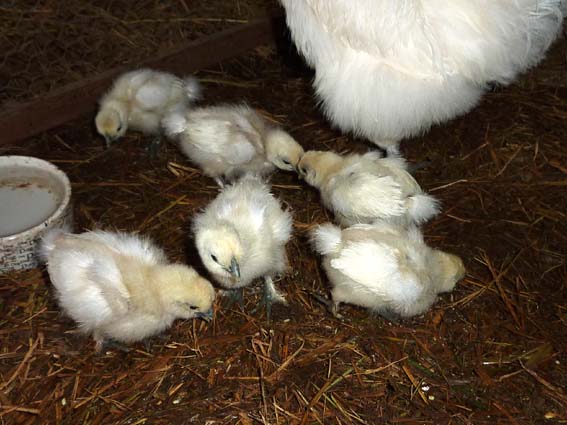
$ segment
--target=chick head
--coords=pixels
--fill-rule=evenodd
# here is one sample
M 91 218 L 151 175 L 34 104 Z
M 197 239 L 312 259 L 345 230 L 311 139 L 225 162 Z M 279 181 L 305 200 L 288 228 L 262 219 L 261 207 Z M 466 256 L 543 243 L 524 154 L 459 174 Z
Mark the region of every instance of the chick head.
M 213 287 L 210 282 L 202 277 L 193 269 L 187 266 L 178 264 L 159 267 L 155 272 L 162 291 L 162 296 L 166 309 L 178 318 L 186 319 L 199 318 L 210 320 L 213 314 L 212 308 L 215 297 L 215 292 Z
M 127 122 L 117 109 L 106 107 L 102 107 L 95 118 L 95 122 L 98 133 L 100 134 L 105 138 L 107 146 L 124 135 L 127 129 Z
M 342 160 L 341 157 L 333 152 L 325 151 L 307 151 L 304 154 L 298 164 L 297 168 L 300 178 L 303 178 L 310 185 L 319 188 L 325 179 Z
M 201 229 L 196 235 L 196 245 L 200 256 L 205 267 L 213 274 L 230 280 L 236 283 L 240 281 L 241 275 L 240 266 L 244 251 L 238 232 L 232 226 L 225 224 L 220 224 L 212 228 Z M 238 288 L 238 283 L 234 285 Z
M 277 168 L 288 171 L 294 171 L 304 152 L 302 146 L 292 137 L 284 131 L 279 129 L 273 129 L 268 132 L 265 145 L 266 149 L 266 154 L 268 161 L 275 165 Z
M 439 271 L 437 277 L 438 281 L 437 284 L 439 292 L 449 292 L 454 288 L 457 282 L 465 276 L 465 268 L 462 260 L 458 256 L 440 251 L 436 251 L 435 254 L 436 265 Z

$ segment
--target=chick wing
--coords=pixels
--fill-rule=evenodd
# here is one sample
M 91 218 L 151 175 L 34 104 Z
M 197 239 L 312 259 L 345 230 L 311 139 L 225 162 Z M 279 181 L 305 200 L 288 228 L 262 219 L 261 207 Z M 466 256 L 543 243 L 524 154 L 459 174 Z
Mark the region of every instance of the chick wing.
M 390 176 L 380 176 L 367 172 L 357 170 L 355 166 L 347 168 L 331 178 L 328 183 L 325 191 L 332 206 L 339 214 L 350 217 L 392 217 L 404 214 L 405 210 L 403 195 L 400 185 Z

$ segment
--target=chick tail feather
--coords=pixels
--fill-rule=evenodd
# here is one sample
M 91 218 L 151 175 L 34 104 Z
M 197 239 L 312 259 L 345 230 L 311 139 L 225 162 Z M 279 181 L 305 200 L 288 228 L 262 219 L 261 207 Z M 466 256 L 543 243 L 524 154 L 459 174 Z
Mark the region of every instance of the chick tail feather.
M 538 63 L 542 59 L 549 47 L 557 37 L 559 33 L 564 19 L 567 15 L 567 0 L 540 0 L 533 2 L 533 9 L 528 11 L 529 21 L 529 32 L 527 53 L 528 57 L 528 66 L 532 66 Z
M 182 111 L 173 111 L 165 117 L 162 121 L 162 125 L 165 132 L 168 137 L 172 137 L 184 132 L 187 128 L 187 119 Z
M 49 255 L 53 250 L 58 239 L 68 231 L 68 229 L 58 228 L 53 228 L 48 231 L 43 237 L 40 244 L 39 251 L 40 260 L 44 263 L 46 263 Z
M 423 223 L 439 213 L 440 209 L 438 200 L 431 196 L 427 194 L 416 194 L 418 195 L 411 196 L 408 200 L 407 208 L 410 215 L 417 224 Z
M 341 243 L 341 229 L 330 223 L 326 223 L 315 228 L 311 235 L 311 241 L 316 251 L 322 255 L 326 255 L 337 251 Z
M 187 97 L 190 103 L 194 102 L 201 99 L 202 95 L 202 89 L 200 83 L 195 77 L 189 76 L 183 79 L 184 85 L 184 89 Z

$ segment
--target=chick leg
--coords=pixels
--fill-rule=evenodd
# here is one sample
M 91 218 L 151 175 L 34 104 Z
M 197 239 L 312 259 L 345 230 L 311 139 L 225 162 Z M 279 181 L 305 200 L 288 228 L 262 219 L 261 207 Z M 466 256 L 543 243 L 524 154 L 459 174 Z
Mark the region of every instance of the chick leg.
M 147 144 L 146 150 L 150 159 L 156 159 L 160 149 L 161 145 L 161 138 L 162 137 L 158 136 L 154 138 L 153 138 L 148 145 Z
M 264 290 L 262 300 L 258 307 L 265 306 L 267 319 L 269 322 L 271 319 L 272 303 L 281 303 L 285 305 L 287 304 L 285 297 L 278 291 L 273 282 L 272 277 L 268 276 L 264 276 Z M 257 308 L 253 310 L 254 313 L 257 309 Z
M 431 165 L 432 162 L 430 160 L 426 160 L 413 164 L 409 164 L 408 167 L 408 171 L 410 174 L 414 174 L 416 171 L 421 169 L 426 168 Z
M 383 310 L 378 310 L 370 312 L 373 317 L 380 316 L 386 320 L 394 324 L 399 324 L 400 322 L 400 318 L 395 313 L 391 311 L 386 309 L 381 309 Z
M 126 346 L 116 341 L 100 339 L 100 340 L 95 339 L 95 352 L 100 355 L 104 353 L 107 349 L 115 349 L 119 351 L 125 352 L 129 352 L 131 350 Z
M 315 293 L 311 293 L 312 296 L 318 301 L 323 304 L 334 317 L 339 319 L 343 319 L 343 316 L 339 313 L 338 312 L 339 306 L 339 302 L 335 302 L 319 294 Z
M 243 288 L 239 288 L 237 289 L 227 290 L 223 291 L 223 295 L 227 298 L 228 301 L 226 306 L 227 308 L 231 308 L 236 302 L 243 311 L 244 309 Z

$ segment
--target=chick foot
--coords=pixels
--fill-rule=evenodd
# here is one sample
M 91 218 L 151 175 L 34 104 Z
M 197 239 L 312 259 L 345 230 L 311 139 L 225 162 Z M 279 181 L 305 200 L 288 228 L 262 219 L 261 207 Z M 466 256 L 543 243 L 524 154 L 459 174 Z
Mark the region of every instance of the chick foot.
M 170 336 L 166 334 L 159 334 L 152 337 L 145 338 L 142 342 L 143 342 L 143 345 L 146 352 L 151 353 L 151 350 L 152 342 L 159 341 L 159 343 L 165 344 L 170 340 Z
M 409 164 L 408 167 L 407 171 L 411 174 L 413 174 L 417 171 L 421 169 L 429 167 L 432 163 L 430 160 L 426 160 L 413 164 Z
M 371 314 L 374 318 L 379 316 L 388 321 L 394 324 L 399 324 L 400 322 L 400 317 L 391 311 L 387 310 L 381 310 L 377 311 L 372 311 Z
M 317 293 L 311 293 L 312 296 L 319 302 L 324 305 L 327 309 L 335 318 L 339 319 L 343 319 L 344 317 L 339 313 L 338 312 L 339 303 L 334 302 L 331 300 Z
M 125 345 L 113 340 L 97 340 L 95 346 L 95 352 L 100 355 L 106 352 L 106 350 L 113 349 L 127 353 L 131 350 Z
M 229 309 L 235 304 L 236 304 L 243 310 L 244 310 L 243 287 L 238 289 L 226 290 L 223 292 L 223 296 L 227 298 L 226 308 Z
M 264 279 L 265 281 L 263 294 L 262 299 L 257 307 L 252 310 L 252 313 L 255 313 L 259 308 L 264 307 L 266 308 L 266 315 L 268 323 L 271 319 L 272 305 L 275 303 L 279 303 L 287 305 L 287 302 L 285 298 L 276 288 L 271 277 L 265 277 Z
M 152 139 L 148 145 L 146 147 L 146 151 L 148 154 L 149 158 L 153 160 L 156 159 L 161 147 L 161 137 L 157 137 L 153 139 Z

